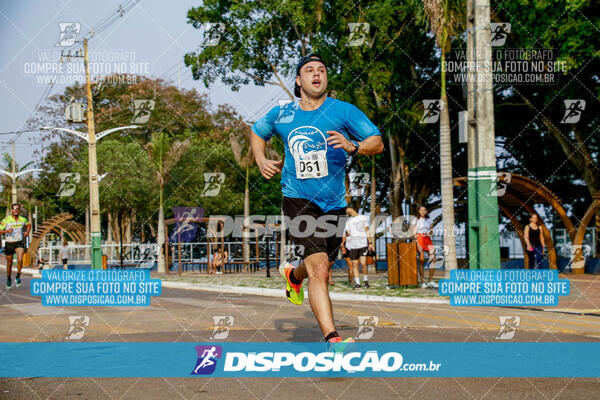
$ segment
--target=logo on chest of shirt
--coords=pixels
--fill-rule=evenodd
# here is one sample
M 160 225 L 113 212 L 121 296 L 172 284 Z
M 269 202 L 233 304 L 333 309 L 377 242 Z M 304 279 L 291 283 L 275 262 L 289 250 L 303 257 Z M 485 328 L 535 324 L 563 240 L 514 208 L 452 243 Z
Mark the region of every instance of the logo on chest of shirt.
M 318 128 L 310 126 L 304 126 L 294 129 L 288 136 L 288 144 L 291 154 L 295 159 L 302 158 L 309 158 L 312 153 L 320 152 L 327 153 L 327 145 L 325 140 L 325 136 Z
M 298 179 L 318 178 L 322 178 L 328 175 L 327 158 L 327 144 L 325 140 L 325 135 L 318 128 L 310 126 L 303 126 L 292 130 L 288 136 L 288 146 L 295 162 L 296 175 Z

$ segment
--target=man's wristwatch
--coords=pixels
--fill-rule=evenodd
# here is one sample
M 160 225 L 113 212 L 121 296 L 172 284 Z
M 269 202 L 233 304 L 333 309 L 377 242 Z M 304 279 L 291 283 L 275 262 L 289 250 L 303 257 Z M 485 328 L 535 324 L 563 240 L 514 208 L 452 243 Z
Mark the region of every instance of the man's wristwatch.
M 353 155 L 357 154 L 359 149 L 359 143 L 357 141 L 353 140 L 350 140 L 351 144 L 355 146 L 354 150 L 349 154 Z

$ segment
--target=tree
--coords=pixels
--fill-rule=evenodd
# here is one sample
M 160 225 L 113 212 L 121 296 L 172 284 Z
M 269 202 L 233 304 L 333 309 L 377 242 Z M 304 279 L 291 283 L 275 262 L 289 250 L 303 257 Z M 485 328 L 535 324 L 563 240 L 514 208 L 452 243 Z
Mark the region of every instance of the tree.
M 600 142 L 598 131 L 600 120 L 598 101 L 600 91 L 598 72 L 600 64 L 599 42 L 597 32 L 600 25 L 598 2 L 572 1 L 531 2 L 523 0 L 512 0 L 497 7 L 492 15 L 492 22 L 512 22 L 511 31 L 507 38 L 505 48 L 536 48 L 553 49 L 559 61 L 565 62 L 567 69 L 554 84 L 522 85 L 499 85 L 495 86 L 497 118 L 500 128 L 498 135 L 504 139 L 502 143 L 509 162 L 518 171 L 547 185 L 558 194 L 571 212 L 576 224 L 591 202 L 594 194 L 600 192 L 600 167 L 598 161 Z M 581 99 L 587 102 L 579 122 L 575 124 L 561 124 L 565 111 L 565 99 Z M 596 215 L 596 246 L 600 252 L 600 210 Z
M 164 195 L 164 188 L 170 177 L 170 172 L 190 145 L 189 138 L 182 141 L 171 141 L 164 132 L 159 132 L 152 135 L 152 140 L 146 146 L 148 153 L 155 175 L 155 181 L 158 185 L 159 191 L 159 213 L 157 231 L 157 243 L 159 247 L 158 258 L 158 273 L 166 273 L 163 249 L 165 241 L 164 222 L 164 205 L 163 201 Z
M 185 65 L 191 67 L 195 79 L 201 80 L 208 88 L 218 77 L 235 91 L 241 86 L 252 82 L 260 86 L 269 85 L 279 86 L 289 98 L 294 99 L 289 84 L 285 82 L 285 76 L 294 70 L 299 54 L 306 55 L 310 50 L 311 40 L 321 32 L 326 5 L 324 1 L 288 0 L 284 2 L 272 0 L 251 3 L 241 0 L 235 0 L 225 3 L 218 0 L 203 1 L 202 6 L 190 9 L 187 14 L 189 23 L 197 29 L 205 29 L 204 40 L 197 49 L 185 55 Z M 213 37 L 212 32 L 217 33 L 218 43 L 207 43 Z M 209 26 L 213 31 L 207 30 Z
M 465 6 L 462 1 L 453 2 L 449 4 L 448 0 L 423 0 L 424 12 L 432 32 L 435 36 L 437 44 L 441 52 L 441 58 L 440 62 L 441 68 L 441 92 L 440 97 L 442 104 L 439 121 L 440 127 L 440 166 L 442 214 L 444 229 L 444 243 L 448 248 L 448 253 L 444 260 L 448 270 L 457 269 L 456 252 L 456 246 L 454 234 L 454 227 L 455 223 L 454 212 L 453 176 L 449 108 L 446 86 L 446 75 L 445 66 L 446 56 L 450 50 L 452 37 L 463 31 L 464 23 L 464 10 Z
M 245 226 L 243 231 L 244 253 L 243 255 L 245 263 L 249 262 L 249 245 L 248 241 L 249 235 L 249 230 L 245 227 L 249 225 L 250 205 L 249 181 L 250 175 L 250 167 L 254 165 L 254 155 L 250 146 L 250 138 L 252 133 L 250 127 L 241 121 L 229 134 L 229 138 L 233 154 L 238 165 L 245 171 L 244 206 L 244 224 Z M 268 159 L 276 160 L 280 158 L 271 146 L 267 146 L 265 154 Z
M 325 1 L 313 2 L 299 1 L 247 3 L 240 0 L 226 3 L 208 0 L 200 7 L 188 11 L 188 22 L 199 29 L 209 23 L 222 23 L 225 27 L 217 46 L 202 46 L 186 55 L 186 65 L 191 67 L 195 78 L 202 80 L 207 87 L 218 78 L 235 90 L 241 85 L 252 82 L 258 85 L 272 84 L 281 86 L 289 96 L 292 84 L 284 85 L 282 75 L 291 73 L 299 56 L 314 51 L 326 57 L 329 74 L 329 95 L 355 104 L 368 115 L 388 138 L 390 155 L 379 155 L 375 157 L 378 175 L 388 175 L 391 168 L 392 180 L 376 180 L 378 204 L 388 206 L 394 216 L 399 215 L 400 204 L 404 198 L 413 203 L 426 201 L 438 185 L 431 182 L 429 166 L 438 162 L 431 155 L 430 138 L 424 129 L 418 126 L 419 116 L 407 111 L 413 109 L 416 102 L 412 99 L 416 91 L 425 98 L 430 98 L 430 90 L 425 81 L 435 76 L 437 64 L 431 40 L 411 23 L 414 13 L 413 5 L 384 2 Z M 362 46 L 348 46 L 349 34 L 348 24 L 355 22 L 370 22 L 372 37 Z M 386 197 L 391 188 L 391 200 Z

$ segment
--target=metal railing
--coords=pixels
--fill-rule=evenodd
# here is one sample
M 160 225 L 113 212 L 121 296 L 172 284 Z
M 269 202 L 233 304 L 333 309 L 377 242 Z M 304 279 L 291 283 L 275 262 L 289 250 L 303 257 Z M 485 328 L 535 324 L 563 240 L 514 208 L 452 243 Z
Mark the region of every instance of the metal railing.
M 106 256 L 108 265 L 121 265 L 121 249 L 123 252 L 122 260 L 124 265 L 145 268 L 150 268 L 155 264 L 157 257 L 158 245 L 153 243 L 135 243 L 131 244 L 123 244 L 121 248 L 121 244 L 102 244 L 102 254 Z M 70 256 L 68 259 L 68 264 L 73 265 L 90 265 L 91 261 L 90 257 L 91 251 L 91 245 L 68 245 Z M 38 249 L 38 256 L 44 259 L 50 265 L 61 263 L 60 256 L 60 250 L 61 246 L 54 245 L 50 242 L 49 245 Z

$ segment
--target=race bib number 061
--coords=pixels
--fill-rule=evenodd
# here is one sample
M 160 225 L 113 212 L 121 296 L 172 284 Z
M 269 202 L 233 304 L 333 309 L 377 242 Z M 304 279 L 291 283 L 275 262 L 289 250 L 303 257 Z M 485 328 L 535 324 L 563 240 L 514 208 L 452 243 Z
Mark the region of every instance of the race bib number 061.
M 327 160 L 324 152 L 315 152 L 308 154 L 304 157 L 299 157 L 295 159 L 296 175 L 298 179 L 318 178 L 322 178 L 328 175 Z

